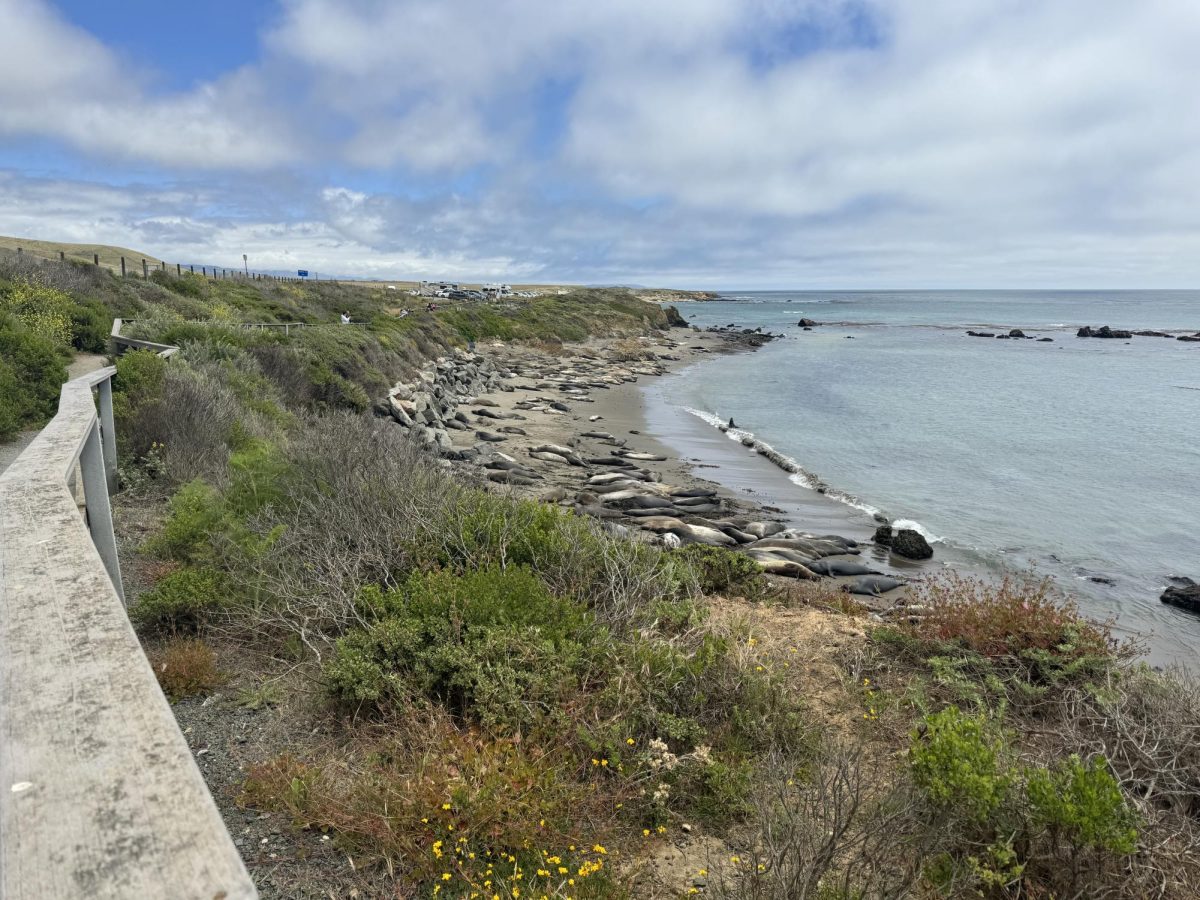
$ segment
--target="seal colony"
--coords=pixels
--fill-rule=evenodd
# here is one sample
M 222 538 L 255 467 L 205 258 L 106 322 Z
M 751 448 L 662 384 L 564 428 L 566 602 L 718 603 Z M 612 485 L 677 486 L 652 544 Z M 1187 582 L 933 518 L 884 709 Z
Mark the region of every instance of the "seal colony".
M 770 577 L 835 581 L 844 591 L 865 598 L 877 612 L 904 612 L 905 579 L 862 563 L 862 543 L 837 534 L 815 534 L 694 475 L 686 462 L 659 451 L 638 427 L 636 383 L 641 379 L 661 377 L 679 364 L 709 353 L 755 349 L 777 336 L 731 325 L 700 333 L 673 331 L 624 340 L 596 340 L 551 354 L 523 346 L 495 343 L 433 362 L 411 383 L 397 384 L 375 412 L 390 418 L 467 477 L 590 517 L 617 534 L 670 547 L 701 544 L 744 553 Z M 789 471 L 789 460 L 752 448 L 781 468 Z

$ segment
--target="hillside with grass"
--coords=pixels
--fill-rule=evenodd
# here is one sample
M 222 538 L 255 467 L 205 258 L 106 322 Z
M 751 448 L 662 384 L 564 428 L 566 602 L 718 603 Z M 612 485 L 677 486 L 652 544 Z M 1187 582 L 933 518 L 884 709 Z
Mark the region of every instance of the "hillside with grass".
M 144 258 L 149 265 L 160 266 L 163 261 L 151 254 L 123 247 L 101 244 L 55 242 L 0 235 L 0 254 L 7 256 L 16 256 L 18 249 L 32 258 L 51 260 L 60 260 L 60 253 L 67 261 L 93 263 L 98 255 L 101 267 L 119 270 L 121 257 L 125 258 L 130 271 L 139 266 Z
M 142 350 L 121 356 L 114 387 L 122 490 L 114 500 L 131 618 L 263 897 L 645 898 L 701 895 L 726 899 L 1195 897 L 1200 878 L 1200 698 L 1188 676 L 1150 671 L 1106 623 L 1089 622 L 1049 585 L 1017 581 L 988 585 L 942 577 L 925 585 L 902 618 L 879 617 L 820 585 L 765 577 L 741 554 L 697 545 L 676 549 L 626 537 L 570 510 L 519 497 L 439 458 L 374 409 L 391 384 L 473 341 L 525 342 L 552 352 L 584 339 L 635 335 L 665 326 L 662 310 L 622 290 L 583 290 L 508 306 L 451 305 L 430 314 L 421 299 L 362 285 L 208 281 L 194 276 L 123 280 L 89 266 L 0 266 L 0 336 L 21 351 L 0 364 L 25 423 L 52 413 L 59 362 L 70 346 L 95 347 L 114 315 L 133 320 L 128 333 L 182 348 L 169 362 Z M 262 322 L 311 323 L 288 334 L 239 326 Z M 342 311 L 363 326 L 337 326 Z

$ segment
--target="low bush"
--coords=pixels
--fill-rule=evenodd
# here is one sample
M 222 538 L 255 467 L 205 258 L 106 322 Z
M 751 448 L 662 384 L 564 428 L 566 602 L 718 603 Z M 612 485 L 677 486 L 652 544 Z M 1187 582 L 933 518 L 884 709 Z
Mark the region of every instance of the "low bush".
M 724 548 L 699 544 L 692 544 L 675 551 L 675 555 L 685 560 L 698 573 L 699 587 L 706 594 L 722 595 L 737 594 L 757 598 L 764 592 L 765 584 L 760 566 L 748 556 Z
M 173 633 L 180 631 L 195 631 L 203 626 L 230 604 L 231 586 L 227 578 L 219 572 L 209 567 L 182 568 L 167 575 L 151 589 L 142 593 L 129 611 L 130 619 L 139 625 Z
M 496 738 L 456 727 L 435 713 L 411 715 L 404 723 L 392 723 L 342 751 L 316 754 L 307 762 L 285 754 L 252 769 L 240 802 L 258 808 L 285 810 L 303 827 L 332 831 L 341 846 L 366 862 L 379 857 L 406 880 L 423 886 L 423 895 L 442 893 L 453 898 L 467 896 L 622 898 L 607 846 L 618 811 L 611 794 L 598 793 L 591 784 L 574 779 L 553 750 L 524 740 Z
M 150 663 L 162 690 L 172 701 L 208 693 L 225 682 L 225 678 L 217 669 L 215 653 L 210 646 L 201 640 L 177 638 L 152 651 L 149 656 Z
M 997 584 L 948 574 L 926 582 L 914 593 L 914 614 L 901 623 L 875 629 L 872 638 L 902 657 L 928 667 L 953 698 L 974 702 L 985 698 L 1000 699 L 1026 709 L 1044 701 L 1049 692 L 1103 676 L 1112 666 L 1136 653 L 1134 645 L 1114 639 L 1110 623 L 1096 623 L 1083 618 L 1074 601 L 1052 597 L 1050 583 L 1007 578 Z
M 950 827 L 937 853 L 930 858 L 926 873 L 935 883 L 964 885 L 984 896 L 1093 896 L 1102 885 L 1110 885 L 1137 849 L 1139 819 L 1122 792 L 1105 759 L 1097 756 L 1086 762 L 1076 755 L 1044 765 L 1018 765 L 1008 739 L 994 720 L 984 715 L 966 715 L 953 706 L 925 718 L 922 727 L 913 733 L 909 754 L 912 777 L 929 804 L 927 819 Z
M 527 569 L 513 567 L 504 570 L 487 569 L 460 576 L 444 572 L 412 576 L 403 587 L 388 592 L 366 588 L 361 599 L 365 614 L 378 622 L 339 641 L 336 656 L 324 669 L 332 695 L 345 703 L 400 707 L 413 696 L 435 700 L 455 714 L 508 734 L 536 727 L 578 687 L 577 678 L 589 640 L 590 619 L 576 602 L 554 598 Z
M 1002 754 L 1003 738 L 993 723 L 985 717 L 964 715 L 957 707 L 952 706 L 936 714 L 926 717 L 923 730 L 915 735 L 910 751 L 910 761 L 915 781 L 935 805 L 951 810 L 973 822 L 985 822 L 1006 802 L 1013 787 L 1014 775 L 1006 766 Z
M 57 408 L 62 385 L 67 379 L 65 356 L 52 340 L 31 330 L 11 316 L 0 313 L 0 440 L 7 440 L 22 428 L 37 427 L 53 416 Z

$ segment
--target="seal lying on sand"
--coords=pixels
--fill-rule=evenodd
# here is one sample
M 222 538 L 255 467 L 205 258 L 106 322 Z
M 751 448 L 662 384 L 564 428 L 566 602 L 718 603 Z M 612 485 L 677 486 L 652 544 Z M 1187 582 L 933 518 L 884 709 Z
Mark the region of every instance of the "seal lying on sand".
M 826 559 L 811 562 L 808 566 L 812 571 L 822 575 L 838 576 L 882 575 L 882 573 L 856 562 Z
M 903 581 L 883 575 L 872 575 L 863 577 L 852 583 L 843 586 L 843 590 L 852 594 L 877 596 L 904 585 Z

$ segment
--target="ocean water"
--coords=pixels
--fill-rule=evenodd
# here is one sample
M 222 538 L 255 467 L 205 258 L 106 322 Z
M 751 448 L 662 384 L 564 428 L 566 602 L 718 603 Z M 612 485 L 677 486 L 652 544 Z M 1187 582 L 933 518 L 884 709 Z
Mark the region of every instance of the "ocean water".
M 798 462 L 805 472 L 791 477 L 790 491 L 823 483 L 862 530 L 876 511 L 919 528 L 934 542 L 938 558 L 984 571 L 1032 571 L 1077 596 L 1088 615 L 1116 618 L 1121 629 L 1145 635 L 1154 662 L 1200 663 L 1200 618 L 1162 605 L 1158 598 L 1171 574 L 1200 578 L 1200 344 L 1146 336 L 1125 341 L 1075 338 L 1079 325 L 1194 332 L 1200 329 L 1200 291 L 1138 292 L 803 292 L 731 293 L 729 302 L 680 304 L 681 312 L 698 327 L 731 324 L 787 335 L 757 351 L 709 358 L 648 389 L 647 402 L 662 415 L 686 415 L 699 430 L 729 419 Z M 1054 342 L 969 338 L 966 329 L 1019 329 Z M 695 441 L 675 431 L 682 452 L 696 452 Z M 825 324 L 807 333 L 796 326 L 802 316 Z M 719 480 L 730 475 L 728 467 L 706 474 Z

